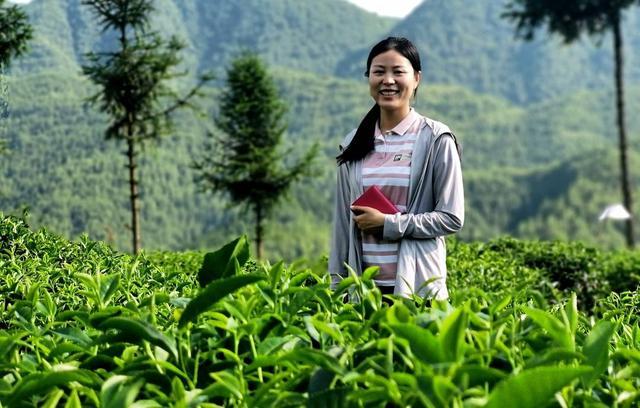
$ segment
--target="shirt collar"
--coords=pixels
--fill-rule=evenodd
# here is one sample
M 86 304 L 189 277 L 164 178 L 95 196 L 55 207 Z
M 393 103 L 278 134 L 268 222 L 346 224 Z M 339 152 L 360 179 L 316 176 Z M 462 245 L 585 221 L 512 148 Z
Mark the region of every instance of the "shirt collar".
M 386 133 L 388 134 L 405 135 L 406 133 L 417 118 L 418 114 L 412 106 L 409 113 L 393 128 Z M 375 136 L 383 135 L 379 126 L 379 121 L 376 121 Z

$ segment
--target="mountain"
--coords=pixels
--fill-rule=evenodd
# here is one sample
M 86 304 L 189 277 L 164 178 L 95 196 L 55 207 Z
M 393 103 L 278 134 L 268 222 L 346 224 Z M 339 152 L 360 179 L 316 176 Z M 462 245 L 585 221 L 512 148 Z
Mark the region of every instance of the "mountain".
M 613 221 L 601 222 L 597 219 L 606 206 L 619 201 L 620 191 L 618 180 L 617 150 L 612 148 L 602 148 L 589 151 L 552 165 L 527 170 L 507 168 L 500 171 L 472 172 L 465 179 L 465 189 L 467 200 L 467 226 L 461 235 L 466 240 L 484 240 L 506 234 L 528 239 L 547 240 L 574 240 L 605 248 L 623 247 L 625 242 L 621 223 Z M 640 156 L 636 150 L 630 156 L 631 162 L 638 163 Z M 640 182 L 636 181 L 633 186 L 636 192 L 640 187 Z M 635 211 L 640 210 L 640 206 L 636 204 Z
M 608 87 L 592 89 L 608 60 L 588 43 L 562 51 L 544 41 L 528 45 L 513 42 L 510 28 L 498 18 L 501 2 L 475 3 L 463 0 L 440 1 L 428 0 L 403 21 L 381 18 L 340 0 L 269 0 L 248 0 L 243 8 L 231 0 L 158 0 L 153 25 L 186 40 L 183 67 L 192 73 L 213 69 L 218 73 L 218 81 L 199 102 L 205 115 L 185 111 L 176 117 L 176 132 L 157 145 L 146 146 L 140 162 L 143 246 L 149 249 L 211 248 L 253 228 L 244 208 L 231 208 L 222 196 L 203 194 L 193 182 L 191 164 L 202 149 L 218 105 L 219 86 L 224 82 L 224 68 L 237 49 L 255 48 L 267 62 L 283 98 L 289 106 L 286 144 L 294 149 L 291 158 L 316 141 L 321 145 L 317 177 L 297 185 L 268 225 L 265 250 L 273 257 L 291 258 L 327 253 L 331 219 L 337 146 L 347 132 L 354 128 L 371 103 L 361 66 L 371 42 L 402 29 L 415 37 L 425 56 L 425 80 L 421 85 L 416 103 L 417 111 L 450 125 L 464 146 L 463 160 L 468 217 L 460 238 L 485 240 L 503 234 L 532 237 L 581 239 L 601 245 L 622 242 L 620 231 L 613 226 L 594 230 L 593 216 L 618 195 L 612 96 Z M 8 78 L 11 115 L 4 127 L 10 154 L 0 157 L 0 211 L 19 213 L 28 206 L 31 222 L 71 237 L 84 233 L 126 250 L 129 246 L 127 184 L 121 145 L 103 138 L 106 119 L 83 101 L 96 90 L 80 75 L 85 51 L 110 49 L 114 38 L 99 33 L 94 18 L 79 0 L 35 0 L 27 7 L 37 33 L 28 56 L 16 61 Z M 566 62 L 575 76 L 543 78 L 543 72 L 561 72 L 563 57 L 569 62 L 574 54 L 586 57 L 579 66 Z M 639 110 L 640 86 L 629 85 L 627 95 L 629 113 Z M 629 114 L 630 145 L 635 148 L 640 126 L 640 118 Z M 533 61 L 531 48 L 552 62 L 527 65 L 511 54 Z M 456 64 L 434 64 L 443 58 Z M 186 88 L 191 77 L 175 86 Z
M 5 181 L 0 206 L 5 211 L 20 212 L 23 205 L 30 208 L 32 222 L 71 237 L 87 232 L 92 238 L 109 241 L 121 249 L 128 248 L 128 210 L 126 177 L 122 145 L 104 139 L 105 118 L 82 103 L 91 92 L 88 82 L 80 78 L 51 73 L 20 77 L 11 81 L 12 114 L 7 126 L 10 155 L 0 159 L 0 173 Z M 594 117 L 589 120 L 589 109 L 606 96 L 585 92 L 567 100 L 549 101 L 526 110 L 494 97 L 476 94 L 463 88 L 452 86 L 432 86 L 423 90 L 417 110 L 451 124 L 464 146 L 463 160 L 469 217 L 461 238 L 484 239 L 503 234 L 530 234 L 537 221 L 542 222 L 542 206 L 518 207 L 538 185 L 536 177 L 568 156 L 577 157 L 587 144 L 614 148 L 613 138 Z M 290 125 L 286 138 L 288 145 L 294 147 L 294 156 L 315 141 L 321 142 L 323 155 L 319 159 L 320 175 L 296 187 L 283 206 L 287 211 L 277 212 L 267 232 L 267 252 L 289 257 L 326 252 L 331 221 L 337 145 L 369 106 L 368 97 L 361 83 L 289 70 L 273 69 L 274 78 L 290 108 L 287 118 Z M 190 165 L 199 152 L 211 123 L 190 113 L 183 113 L 177 119 L 179 125 L 175 134 L 146 149 L 140 162 L 143 244 L 147 248 L 179 249 L 217 246 L 252 227 L 242 208 L 229 208 L 224 198 L 198 192 Z M 597 167 L 585 167 L 573 178 L 548 177 L 537 191 L 537 201 L 554 203 L 562 196 L 550 194 L 553 189 L 568 191 L 574 183 L 591 178 Z M 209 97 L 200 101 L 205 111 L 214 112 L 217 91 L 211 88 Z M 610 155 L 598 162 L 615 172 L 616 158 Z M 615 185 L 615 176 L 596 185 L 594 191 Z M 527 138 L 526 128 L 533 133 L 537 126 L 546 139 Z M 615 190 L 607 190 L 605 197 L 616 196 Z M 528 223 L 528 229 L 520 229 L 519 221 Z M 637 133 L 640 124 L 634 121 L 632 129 Z M 564 120 L 568 117 L 576 116 L 576 122 Z M 640 96 L 640 88 L 631 94 Z M 585 112 L 578 116 L 569 112 Z
M 213 71 L 221 74 L 232 57 L 246 48 L 258 52 L 268 64 L 326 74 L 334 72 L 337 63 L 345 53 L 368 45 L 372 38 L 378 38 L 398 20 L 370 13 L 342 0 L 245 0 L 241 2 L 233 0 L 156 0 L 152 25 L 166 36 L 177 35 L 187 46 L 184 65 L 192 71 Z M 36 37 L 27 56 L 16 62 L 14 73 L 33 73 L 55 67 L 71 72 L 79 72 L 86 51 L 107 50 L 115 43 L 112 35 L 101 35 L 94 15 L 78 0 L 33 0 L 25 9 L 36 28 Z
M 610 35 L 594 39 L 584 38 L 576 44 L 568 45 L 540 30 L 533 43 L 515 39 L 513 24 L 501 17 L 507 0 L 476 1 L 472 0 L 425 0 L 408 16 L 401 20 L 369 13 L 343 0 L 247 0 L 240 2 L 229 0 L 157 0 L 153 26 L 162 28 L 163 35 L 176 35 L 185 42 L 184 65 L 191 73 L 213 71 L 221 76 L 230 59 L 241 50 L 250 49 L 259 53 L 269 65 L 361 80 L 369 47 L 388 35 L 407 36 L 419 47 L 424 63 L 424 82 L 461 85 L 477 92 L 500 96 L 518 104 L 534 103 L 586 89 L 613 89 L 613 67 Z M 14 73 L 32 73 L 58 67 L 68 72 L 80 73 L 86 51 L 107 50 L 113 43 L 113 37 L 99 33 L 95 18 L 80 0 L 35 0 L 25 7 L 38 30 L 31 53 L 16 63 Z M 636 8 L 625 13 L 623 24 L 626 81 L 630 84 L 640 83 L 640 10 Z
M 427 83 L 454 84 L 465 86 L 478 92 L 498 95 L 518 104 L 525 104 L 575 92 L 582 89 L 613 89 L 613 56 L 610 35 L 600 39 L 583 38 L 577 44 L 565 45 L 556 37 L 551 37 L 543 30 L 539 31 L 534 41 L 529 43 L 514 39 L 514 25 L 501 17 L 507 0 L 476 1 L 472 0 L 425 0 L 409 16 L 396 24 L 386 35 L 406 36 L 417 45 L 424 61 L 423 77 Z M 636 8 L 624 14 L 623 28 L 626 78 L 631 83 L 640 83 L 640 11 Z M 362 76 L 369 46 L 346 55 L 339 65 L 337 75 L 355 78 Z

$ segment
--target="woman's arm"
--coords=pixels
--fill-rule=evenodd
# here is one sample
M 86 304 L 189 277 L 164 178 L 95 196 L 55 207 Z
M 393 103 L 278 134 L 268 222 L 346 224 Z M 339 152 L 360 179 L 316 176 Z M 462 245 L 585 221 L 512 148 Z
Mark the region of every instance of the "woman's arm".
M 441 136 L 435 141 L 434 172 L 433 186 L 435 201 L 435 211 L 417 214 L 397 214 L 385 216 L 383 235 L 384 239 L 397 240 L 406 237 L 420 239 L 433 238 L 450 234 L 458 231 L 462 228 L 464 221 L 464 197 L 462 175 L 460 160 L 453 137 L 449 133 Z

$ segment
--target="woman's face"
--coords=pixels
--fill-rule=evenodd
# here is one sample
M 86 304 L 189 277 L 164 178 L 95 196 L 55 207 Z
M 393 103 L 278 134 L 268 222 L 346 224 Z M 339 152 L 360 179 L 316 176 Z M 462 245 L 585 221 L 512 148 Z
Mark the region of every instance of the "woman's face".
M 389 50 L 374 57 L 372 61 L 369 73 L 369 83 L 371 95 L 382 110 L 390 111 L 398 111 L 404 113 L 408 112 L 411 99 L 420 81 L 421 73 L 414 70 L 409 60 L 397 51 L 393 50 Z

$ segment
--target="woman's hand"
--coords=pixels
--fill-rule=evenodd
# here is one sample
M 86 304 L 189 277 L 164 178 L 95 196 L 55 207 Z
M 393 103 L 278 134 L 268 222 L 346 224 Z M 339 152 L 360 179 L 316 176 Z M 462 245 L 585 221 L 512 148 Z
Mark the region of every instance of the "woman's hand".
M 378 229 L 384 226 L 385 216 L 382 212 L 374 208 L 363 206 L 351 206 L 351 209 L 354 213 L 354 220 L 359 229 L 364 230 L 373 230 Z

